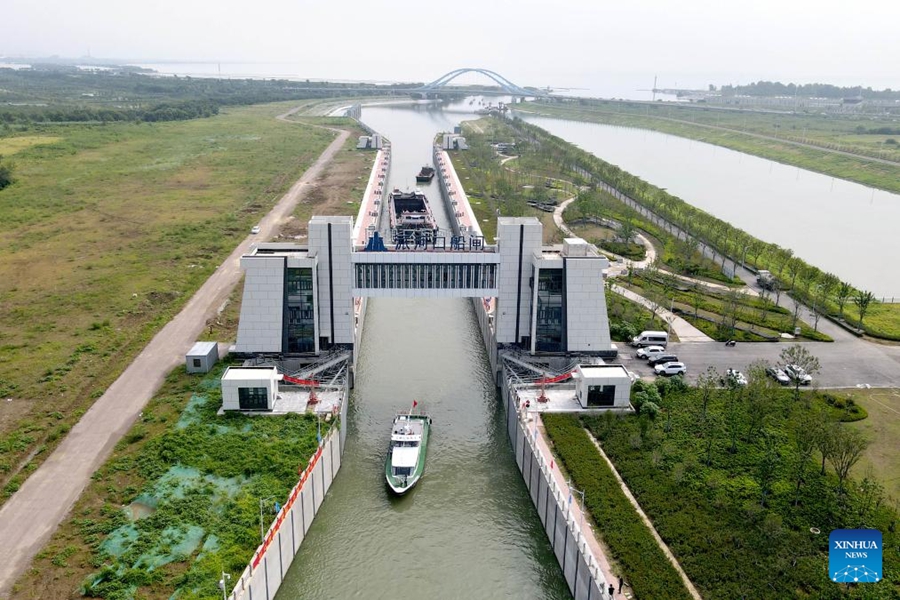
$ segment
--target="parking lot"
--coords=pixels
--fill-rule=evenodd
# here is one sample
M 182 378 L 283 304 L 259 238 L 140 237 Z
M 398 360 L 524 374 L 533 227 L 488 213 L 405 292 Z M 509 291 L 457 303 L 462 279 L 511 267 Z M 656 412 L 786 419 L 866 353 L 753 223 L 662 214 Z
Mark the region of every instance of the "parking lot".
M 805 347 L 820 360 L 821 371 L 813 376 L 813 385 L 822 388 L 843 388 L 867 385 L 874 387 L 900 387 L 900 347 L 882 345 L 856 340 L 831 343 L 804 342 Z M 786 347 L 787 343 L 739 343 L 733 347 L 727 347 L 722 342 L 705 342 L 701 343 L 672 343 L 667 346 L 668 353 L 674 354 L 687 366 L 687 380 L 694 383 L 698 375 L 711 366 L 723 374 L 727 368 L 734 368 L 746 373 L 748 365 L 758 360 L 773 364 L 778 363 L 780 351 Z M 635 358 L 636 348 L 618 343 L 620 351 L 617 361 L 642 377 L 654 378 L 653 368 L 643 359 Z

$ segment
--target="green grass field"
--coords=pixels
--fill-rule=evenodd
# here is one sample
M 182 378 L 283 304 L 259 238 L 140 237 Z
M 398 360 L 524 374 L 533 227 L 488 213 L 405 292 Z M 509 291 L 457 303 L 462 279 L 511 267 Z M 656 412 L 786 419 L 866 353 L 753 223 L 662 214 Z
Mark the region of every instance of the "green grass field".
M 884 487 L 886 493 L 895 503 L 900 502 L 900 464 L 896 453 L 897 441 L 900 437 L 900 389 L 853 389 L 846 391 L 856 403 L 866 409 L 869 415 L 867 419 L 857 422 L 853 426 L 859 428 L 871 442 L 863 458 L 853 471 L 859 479 L 870 472 Z
M 20 147 L 15 156 L 17 183 L 0 192 L 0 392 L 5 401 L 0 403 L 0 475 L 5 499 L 130 361 L 152 334 L 181 307 L 257 220 L 329 144 L 334 133 L 318 128 L 273 119 L 294 103 L 223 109 L 217 117 L 172 123 L 51 126 L 33 127 L 27 141 L 0 137 L 0 147 Z

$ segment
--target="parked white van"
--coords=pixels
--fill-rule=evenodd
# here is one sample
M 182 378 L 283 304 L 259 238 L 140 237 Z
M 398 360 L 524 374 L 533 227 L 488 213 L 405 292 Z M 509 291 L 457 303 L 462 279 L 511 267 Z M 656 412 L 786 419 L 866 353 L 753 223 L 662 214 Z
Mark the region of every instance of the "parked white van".
M 666 347 L 668 342 L 668 334 L 664 331 L 644 331 L 640 334 L 632 339 L 631 345 L 635 347 L 641 347 L 653 345 Z

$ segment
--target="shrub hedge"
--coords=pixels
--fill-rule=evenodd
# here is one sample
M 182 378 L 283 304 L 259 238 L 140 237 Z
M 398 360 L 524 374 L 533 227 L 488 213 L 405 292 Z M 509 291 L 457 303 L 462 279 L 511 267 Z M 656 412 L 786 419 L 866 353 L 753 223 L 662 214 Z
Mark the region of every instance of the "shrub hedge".
M 578 488 L 584 490 L 585 503 L 615 561 L 620 563 L 637 598 L 660 600 L 691 599 L 690 595 L 685 588 L 678 574 L 621 490 L 612 472 L 591 441 L 575 415 L 563 414 L 545 414 L 544 419 L 546 430 L 554 444 L 556 454 Z

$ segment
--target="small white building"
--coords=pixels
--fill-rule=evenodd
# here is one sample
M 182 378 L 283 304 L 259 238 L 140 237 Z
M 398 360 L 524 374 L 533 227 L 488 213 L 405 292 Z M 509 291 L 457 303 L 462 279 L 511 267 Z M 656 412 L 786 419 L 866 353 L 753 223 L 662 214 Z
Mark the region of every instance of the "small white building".
M 258 411 L 272 411 L 278 391 L 279 372 L 275 366 L 259 367 L 231 367 L 227 368 L 221 380 L 223 403 L 223 410 Z
M 189 352 L 185 355 L 186 363 L 186 369 L 188 373 L 206 373 L 210 371 L 218 359 L 218 346 L 217 342 L 196 342 Z
M 582 408 L 620 408 L 627 409 L 630 405 L 631 377 L 623 365 L 579 365 L 572 376 L 576 386 L 576 397 Z

